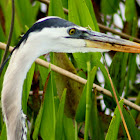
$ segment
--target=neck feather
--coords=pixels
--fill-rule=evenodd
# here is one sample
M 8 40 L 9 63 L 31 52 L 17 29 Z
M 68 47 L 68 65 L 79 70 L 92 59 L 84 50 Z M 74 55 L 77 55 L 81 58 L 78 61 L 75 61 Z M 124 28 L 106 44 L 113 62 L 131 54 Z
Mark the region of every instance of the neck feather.
M 25 116 L 22 112 L 21 104 L 22 94 L 22 89 L 24 81 L 24 80 L 29 69 L 34 61 L 38 56 L 38 55 L 27 49 L 27 47 L 23 45 L 22 47 L 15 50 L 12 55 L 9 65 L 5 74 L 3 85 L 2 94 L 2 109 L 4 116 L 6 124 L 7 130 L 7 134 L 8 140 L 18 140 L 22 139 L 24 131 L 25 132 L 26 132 L 25 121 Z

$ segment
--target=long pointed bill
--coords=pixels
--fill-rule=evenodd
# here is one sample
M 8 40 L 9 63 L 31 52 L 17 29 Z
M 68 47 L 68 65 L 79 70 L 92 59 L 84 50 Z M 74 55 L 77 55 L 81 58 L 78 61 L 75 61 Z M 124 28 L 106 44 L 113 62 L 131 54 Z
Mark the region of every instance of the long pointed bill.
M 86 41 L 86 47 L 96 48 L 101 49 L 110 50 L 122 52 L 135 53 L 140 53 L 140 44 L 136 43 L 126 40 L 113 37 L 105 34 L 92 31 L 88 31 L 87 33 L 86 31 L 85 43 Z

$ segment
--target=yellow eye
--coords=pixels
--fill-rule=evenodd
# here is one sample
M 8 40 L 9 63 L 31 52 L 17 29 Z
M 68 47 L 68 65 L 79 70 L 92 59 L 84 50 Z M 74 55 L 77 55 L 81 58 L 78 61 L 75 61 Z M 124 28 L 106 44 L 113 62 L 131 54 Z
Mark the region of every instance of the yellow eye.
M 75 34 L 76 30 L 75 28 L 71 28 L 69 31 L 69 35 L 71 35 Z

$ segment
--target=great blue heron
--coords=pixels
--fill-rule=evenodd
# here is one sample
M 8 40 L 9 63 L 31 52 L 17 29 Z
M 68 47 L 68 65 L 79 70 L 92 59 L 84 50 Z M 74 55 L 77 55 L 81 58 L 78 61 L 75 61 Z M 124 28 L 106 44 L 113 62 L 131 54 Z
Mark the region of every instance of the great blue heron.
M 45 54 L 49 52 L 63 52 L 67 53 L 82 52 L 102 52 L 112 50 L 124 52 L 136 53 L 140 53 L 140 45 L 136 43 L 129 41 L 121 39 L 115 38 L 111 36 L 101 33 L 88 30 L 85 28 L 76 25 L 70 22 L 65 20 L 58 17 L 48 17 L 37 21 L 27 32 L 22 38 L 12 52 L 11 59 L 9 65 L 5 74 L 4 79 L 2 93 L 2 109 L 7 129 L 7 140 L 27 140 L 26 136 L 27 130 L 25 124 L 25 120 L 26 118 L 22 110 L 21 104 L 22 92 L 22 88 L 24 80 L 28 71 L 35 59 L 41 55 Z

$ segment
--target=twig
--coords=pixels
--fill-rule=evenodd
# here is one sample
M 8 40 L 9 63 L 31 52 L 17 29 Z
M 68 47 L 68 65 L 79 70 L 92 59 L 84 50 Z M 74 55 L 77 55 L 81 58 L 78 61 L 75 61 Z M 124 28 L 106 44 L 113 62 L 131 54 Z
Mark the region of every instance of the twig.
M 104 56 L 103 59 L 106 69 L 108 75 L 111 85 L 115 99 L 120 113 L 124 127 L 127 134 L 129 140 L 131 140 L 131 138 L 126 124 L 122 111 L 118 100 L 114 86 L 111 78 L 109 73 L 108 68 L 105 61 Z
M 70 72 L 59 67 L 49 63 L 50 62 L 47 62 L 41 59 L 37 58 L 35 61 L 36 63 L 47 68 L 49 68 L 49 64 L 51 66 L 51 70 L 52 70 L 60 74 L 68 77 L 82 84 L 86 84 L 87 80 L 85 80 L 85 79 L 78 76 Z M 98 85 L 94 84 L 93 83 L 93 88 L 94 88 L 98 89 L 96 90 L 110 97 L 112 97 L 112 95 L 110 91 L 103 88 Z M 137 105 L 121 97 L 119 98 L 124 99 L 124 103 L 134 109 L 138 111 L 140 111 L 140 106 Z M 6 48 L 6 44 L 0 42 L 0 49 L 4 49 Z M 13 47 L 11 47 L 10 46 L 9 51 L 12 51 L 13 49 Z
M 123 38 L 127 39 L 131 39 L 136 42 L 139 42 L 140 44 L 140 39 L 136 38 L 125 33 L 118 32 L 115 30 L 105 26 L 99 23 L 98 24 L 99 28 L 104 29 L 102 30 L 108 31 L 114 34 L 121 36 Z M 49 5 L 50 4 L 50 0 L 37 0 L 45 4 Z M 67 15 L 69 11 L 69 10 L 65 8 L 63 8 L 64 11 Z
M 11 25 L 9 34 L 6 48 L 4 55 L 2 59 L 1 66 L 3 64 L 7 56 L 9 48 L 11 42 L 13 30 L 14 24 L 14 19 L 15 11 L 14 0 L 12 0 L 12 12 Z M 2 72 L 1 70 L 0 74 L 0 76 Z

